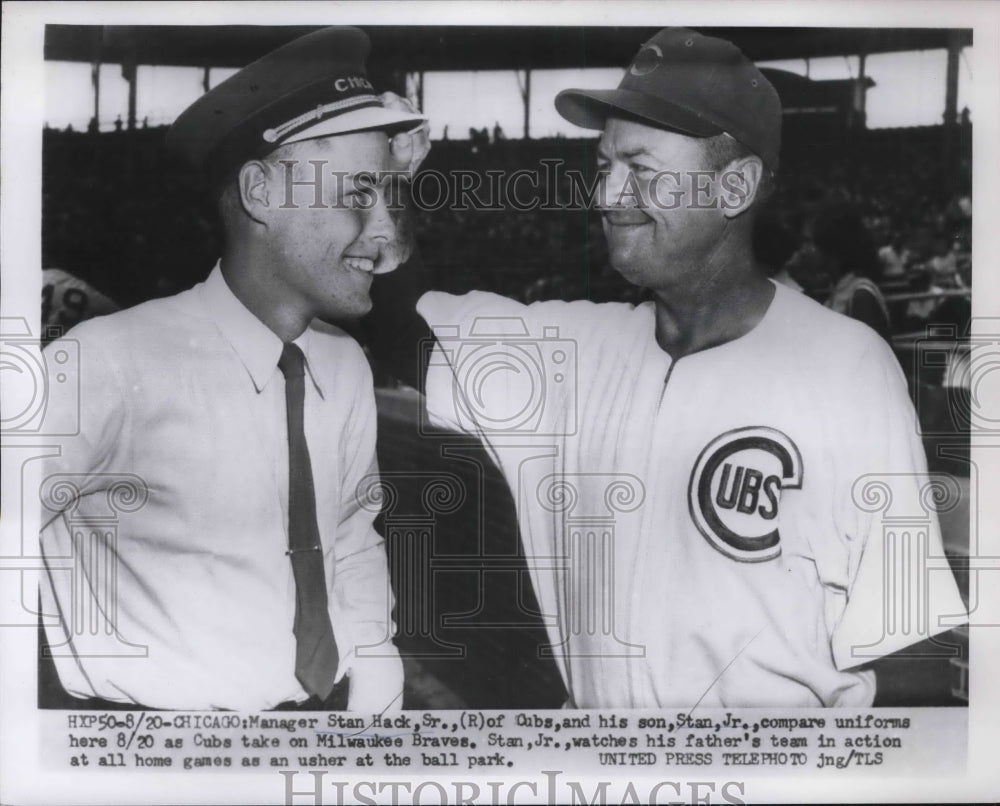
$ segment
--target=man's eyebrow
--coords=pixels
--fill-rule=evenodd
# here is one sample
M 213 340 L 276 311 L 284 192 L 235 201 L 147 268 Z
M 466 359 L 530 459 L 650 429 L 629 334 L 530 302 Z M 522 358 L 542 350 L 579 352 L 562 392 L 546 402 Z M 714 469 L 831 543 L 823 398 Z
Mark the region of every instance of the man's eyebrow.
M 631 148 L 617 151 L 617 156 L 621 159 L 631 159 L 640 156 L 647 156 L 656 159 L 656 154 L 645 146 L 638 146 Z M 597 157 L 600 159 L 609 159 L 608 152 L 602 147 L 597 148 Z
M 644 156 L 655 157 L 656 155 L 645 146 L 636 146 L 636 147 L 619 152 L 620 156 L 625 159 L 630 159 L 639 156 Z

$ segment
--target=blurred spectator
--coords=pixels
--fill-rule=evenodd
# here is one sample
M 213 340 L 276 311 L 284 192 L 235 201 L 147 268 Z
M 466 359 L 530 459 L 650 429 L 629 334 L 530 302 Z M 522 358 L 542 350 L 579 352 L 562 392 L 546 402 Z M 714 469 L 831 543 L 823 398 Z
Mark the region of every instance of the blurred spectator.
M 817 252 L 827 258 L 835 280 L 833 288 L 826 302 L 827 307 L 863 322 L 887 339 L 890 335 L 890 322 L 887 304 L 875 281 L 880 271 L 877 253 L 870 235 L 864 226 L 856 207 L 848 202 L 834 202 L 823 207 L 811 223 L 811 238 Z
M 927 325 L 935 322 L 933 315 L 941 301 L 938 297 L 928 296 L 909 300 L 906 305 L 904 330 L 924 330 Z M 921 265 L 912 277 L 910 290 L 916 293 L 932 295 L 940 293 L 943 289 L 934 284 L 934 274 L 927 268 Z
M 753 247 L 756 260 L 768 276 L 794 290 L 801 292 L 804 287 L 789 275 L 787 264 L 797 249 L 797 240 L 790 230 L 773 210 L 766 209 L 758 218 L 755 224 Z
M 956 242 L 950 242 L 944 236 L 937 236 L 934 241 L 932 258 L 926 263 L 932 275 L 934 284 L 942 288 L 958 288 L 964 285 L 958 274 L 958 251 Z
M 900 279 L 905 276 L 910 255 L 905 245 L 905 236 L 900 233 L 895 233 L 890 242 L 878 249 L 878 257 L 881 265 L 882 277 L 886 279 Z

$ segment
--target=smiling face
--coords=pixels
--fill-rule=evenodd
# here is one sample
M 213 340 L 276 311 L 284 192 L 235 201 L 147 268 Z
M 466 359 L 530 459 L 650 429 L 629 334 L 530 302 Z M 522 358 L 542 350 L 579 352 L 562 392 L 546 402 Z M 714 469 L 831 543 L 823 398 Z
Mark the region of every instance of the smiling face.
M 654 289 L 668 289 L 682 284 L 699 282 L 699 273 L 710 267 L 727 219 L 723 197 L 726 179 L 723 172 L 713 171 L 699 139 L 617 118 L 607 120 L 598 150 L 598 167 L 604 176 L 602 217 L 611 265 L 632 284 Z
M 281 147 L 269 156 L 267 232 L 268 254 L 272 265 L 273 288 L 268 289 L 282 304 L 293 306 L 307 316 L 335 320 L 356 319 L 369 311 L 372 303 L 369 293 L 373 274 L 391 271 L 398 266 L 387 247 L 396 237 L 395 225 L 385 203 L 385 184 L 377 185 L 369 178 L 385 174 L 389 166 L 389 140 L 383 132 L 365 132 L 309 140 Z

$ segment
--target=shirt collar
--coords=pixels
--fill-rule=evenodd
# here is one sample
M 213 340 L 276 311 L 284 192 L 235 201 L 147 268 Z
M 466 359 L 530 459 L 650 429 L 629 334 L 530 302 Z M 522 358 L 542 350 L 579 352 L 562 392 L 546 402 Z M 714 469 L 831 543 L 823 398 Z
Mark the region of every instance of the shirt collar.
M 216 265 L 202 287 L 202 294 L 208 310 L 223 335 L 233 348 L 251 378 L 258 393 L 262 391 L 275 373 L 281 374 L 277 366 L 283 347 L 282 341 L 241 302 L 233 293 L 222 274 L 220 264 Z M 323 398 L 323 390 L 315 374 L 310 354 L 312 345 L 311 331 L 308 327 L 293 343 L 300 347 L 305 357 L 306 370 L 319 395 Z

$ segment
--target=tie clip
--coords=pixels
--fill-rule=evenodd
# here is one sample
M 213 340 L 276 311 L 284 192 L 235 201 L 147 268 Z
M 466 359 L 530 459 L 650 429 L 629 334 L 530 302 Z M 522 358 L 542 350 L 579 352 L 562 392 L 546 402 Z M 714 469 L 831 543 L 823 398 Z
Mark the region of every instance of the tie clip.
M 296 553 L 315 551 L 319 552 L 322 551 L 321 546 L 317 545 L 311 547 L 294 549 L 290 549 L 286 550 L 286 556 L 290 556 Z

